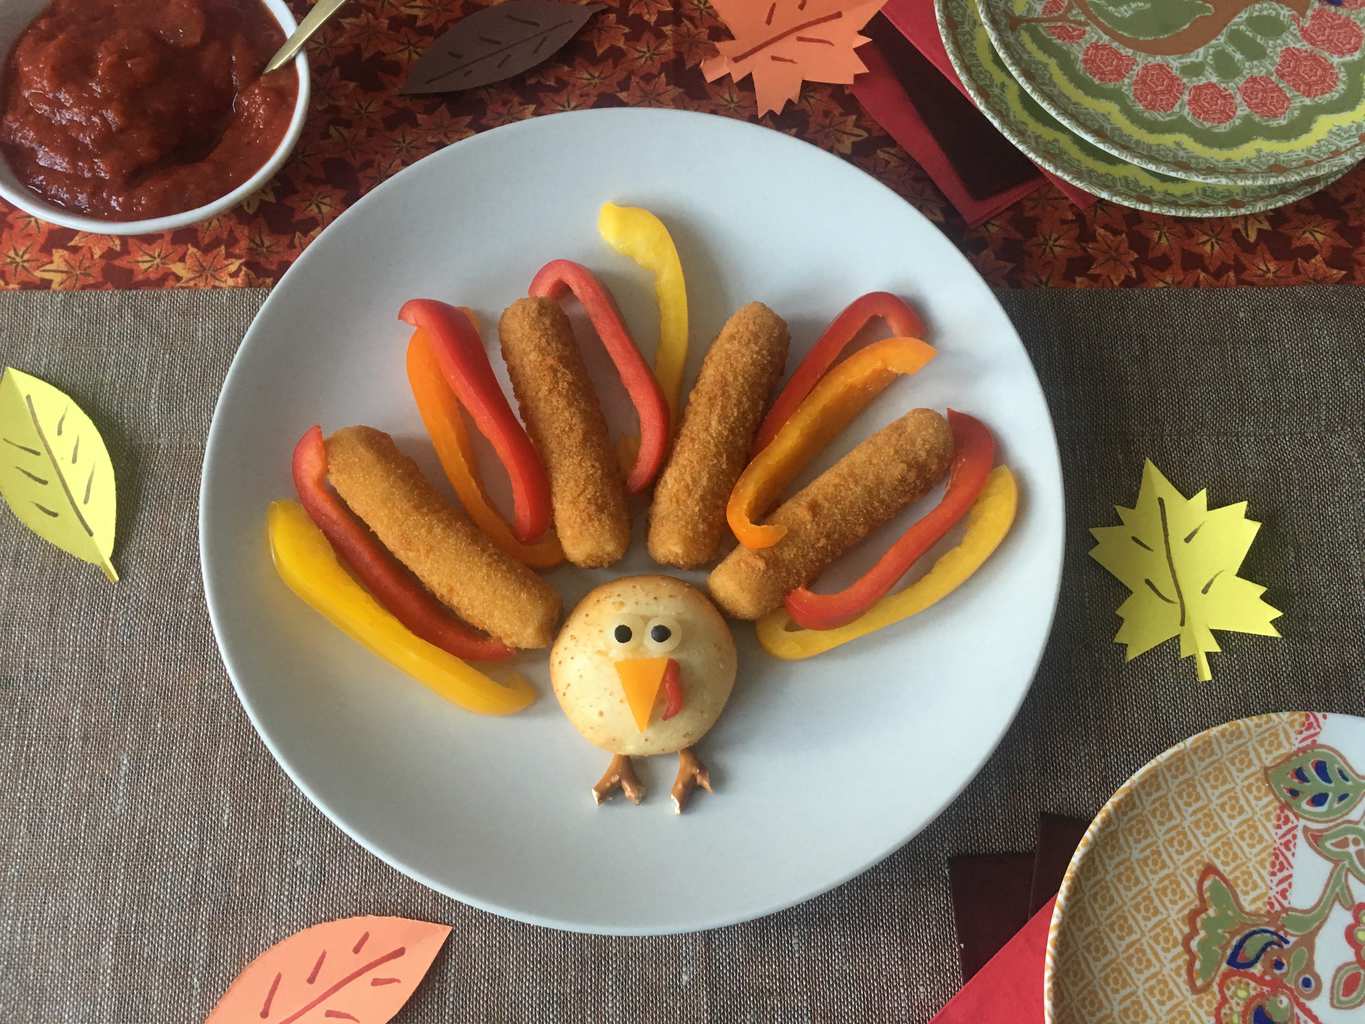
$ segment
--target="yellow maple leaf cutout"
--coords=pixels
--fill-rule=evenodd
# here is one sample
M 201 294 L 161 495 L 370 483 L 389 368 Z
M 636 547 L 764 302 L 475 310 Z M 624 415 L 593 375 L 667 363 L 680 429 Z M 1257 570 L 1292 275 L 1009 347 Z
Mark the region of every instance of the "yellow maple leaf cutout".
M 68 395 L 42 380 L 8 367 L 0 378 L 0 494 L 18 518 L 31 530 L 69 554 L 100 567 L 112 583 L 119 579 L 111 561 L 115 530 L 116 491 L 113 467 L 103 440 L 92 421 Z
M 1206 490 L 1186 500 L 1150 461 L 1146 460 L 1138 500 L 1133 508 L 1116 507 L 1122 526 L 1099 527 L 1090 530 L 1098 543 L 1089 554 L 1133 592 L 1117 611 L 1123 622 L 1114 640 L 1127 645 L 1127 661 L 1178 635 L 1181 657 L 1195 657 L 1200 681 L 1212 679 L 1207 653 L 1221 651 L 1212 630 L 1223 630 L 1279 637 L 1271 621 L 1282 613 L 1260 599 L 1266 588 L 1236 575 L 1261 524 L 1245 518 L 1246 501 L 1209 510 Z

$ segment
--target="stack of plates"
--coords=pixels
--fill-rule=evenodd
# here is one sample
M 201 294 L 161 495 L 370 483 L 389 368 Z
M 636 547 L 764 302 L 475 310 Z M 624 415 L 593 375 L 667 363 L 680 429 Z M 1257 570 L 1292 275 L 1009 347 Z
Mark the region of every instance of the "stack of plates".
M 1345 0 L 1339 5 L 1311 0 L 936 0 L 938 24 L 951 60 L 974 101 L 995 126 L 1038 165 L 1092 193 L 1135 208 L 1182 216 L 1222 216 L 1260 211 L 1284 205 L 1329 185 L 1365 157 L 1365 1 Z

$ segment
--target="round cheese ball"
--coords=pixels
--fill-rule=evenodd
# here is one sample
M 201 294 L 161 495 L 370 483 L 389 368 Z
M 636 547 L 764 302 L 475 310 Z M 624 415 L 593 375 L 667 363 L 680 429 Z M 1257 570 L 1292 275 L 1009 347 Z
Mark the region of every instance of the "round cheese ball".
M 552 648 L 550 659 L 552 685 L 564 713 L 586 739 L 611 753 L 639 756 L 676 752 L 697 743 L 714 725 L 729 698 L 736 675 L 737 659 L 733 638 L 725 620 L 702 592 L 675 578 L 656 574 L 621 578 L 591 590 L 569 615 Z M 626 660 L 670 658 L 677 663 L 683 696 L 682 709 L 669 719 L 663 720 L 666 698 L 661 686 L 643 731 L 632 712 L 617 664 Z

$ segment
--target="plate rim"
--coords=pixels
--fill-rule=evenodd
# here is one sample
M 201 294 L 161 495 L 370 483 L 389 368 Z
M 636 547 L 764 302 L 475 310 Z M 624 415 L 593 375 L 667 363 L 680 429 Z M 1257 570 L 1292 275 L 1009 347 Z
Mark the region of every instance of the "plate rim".
M 989 0 L 980 0 L 979 6 L 982 18 L 993 47 L 1011 74 L 1036 102 L 1068 129 L 1087 141 L 1119 158 L 1156 172 L 1174 177 L 1214 184 L 1235 185 L 1271 185 L 1291 183 L 1301 178 L 1301 173 L 1291 170 L 1283 172 L 1264 171 L 1233 175 L 1204 170 L 1196 174 L 1173 166 L 1130 147 L 1125 146 L 1085 125 L 1031 78 L 1003 41 L 1003 34 L 991 15 L 993 9 Z M 1347 151 L 1336 158 L 1322 162 L 1314 168 L 1311 176 L 1324 178 L 1335 173 L 1339 177 L 1361 161 L 1362 155 Z M 1365 117 L 1361 117 L 1361 128 L 1365 131 Z
M 644 122 L 659 120 L 712 125 L 743 134 L 763 133 L 771 144 L 792 146 L 861 176 L 928 228 L 943 233 L 915 207 L 863 169 L 807 141 L 751 122 L 707 113 L 666 108 L 613 107 L 551 113 L 504 124 L 460 140 L 423 157 L 374 187 L 326 226 L 284 273 L 254 316 L 237 349 L 221 385 L 206 438 L 200 478 L 197 537 L 201 579 L 214 642 L 236 696 L 256 732 L 286 776 L 328 820 L 363 849 L 407 877 L 445 897 L 510 920 L 572 933 L 617 936 L 658 936 L 707 931 L 763 918 L 819 897 L 861 875 L 890 856 L 933 824 L 977 777 L 1008 734 L 1032 688 L 1054 628 L 1060 597 L 1066 545 L 1066 494 L 1055 421 L 1033 361 L 1014 324 L 990 286 L 957 246 L 944 236 L 945 245 L 980 284 L 1017 344 L 1030 372 L 1020 386 L 1033 388 L 1045 413 L 1050 444 L 1041 457 L 1055 489 L 1058 514 L 1050 529 L 1056 557 L 1052 562 L 1051 596 L 1045 629 L 1041 630 L 1026 678 L 995 735 L 963 778 L 924 818 L 885 847 L 821 885 L 796 894 L 699 921 L 687 920 L 661 927 L 583 923 L 488 901 L 435 879 L 371 842 L 325 802 L 298 771 L 257 711 L 238 678 L 240 673 L 223 643 L 216 587 L 210 576 L 212 463 L 231 450 L 222 435 L 222 409 L 243 358 L 262 320 L 280 298 L 295 269 L 316 256 L 318 240 L 341 225 L 374 196 L 398 188 L 405 175 L 428 160 L 451 159 L 446 154 L 465 144 L 481 145 L 497 134 L 537 131 L 539 122 L 614 118 Z M 1029 480 L 1031 488 L 1050 482 Z

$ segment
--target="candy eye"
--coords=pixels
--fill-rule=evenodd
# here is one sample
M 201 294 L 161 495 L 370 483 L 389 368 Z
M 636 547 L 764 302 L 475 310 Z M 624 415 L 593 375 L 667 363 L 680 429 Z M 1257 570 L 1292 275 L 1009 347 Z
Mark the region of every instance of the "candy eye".
M 608 649 L 613 652 L 622 652 L 633 647 L 640 642 L 644 634 L 644 627 L 642 622 L 639 618 L 629 615 L 618 615 L 609 621 L 606 631 L 607 635 Z
M 679 623 L 673 618 L 665 616 L 651 619 L 647 628 L 646 643 L 651 652 L 660 655 L 665 655 L 676 649 L 681 641 L 681 632 Z

